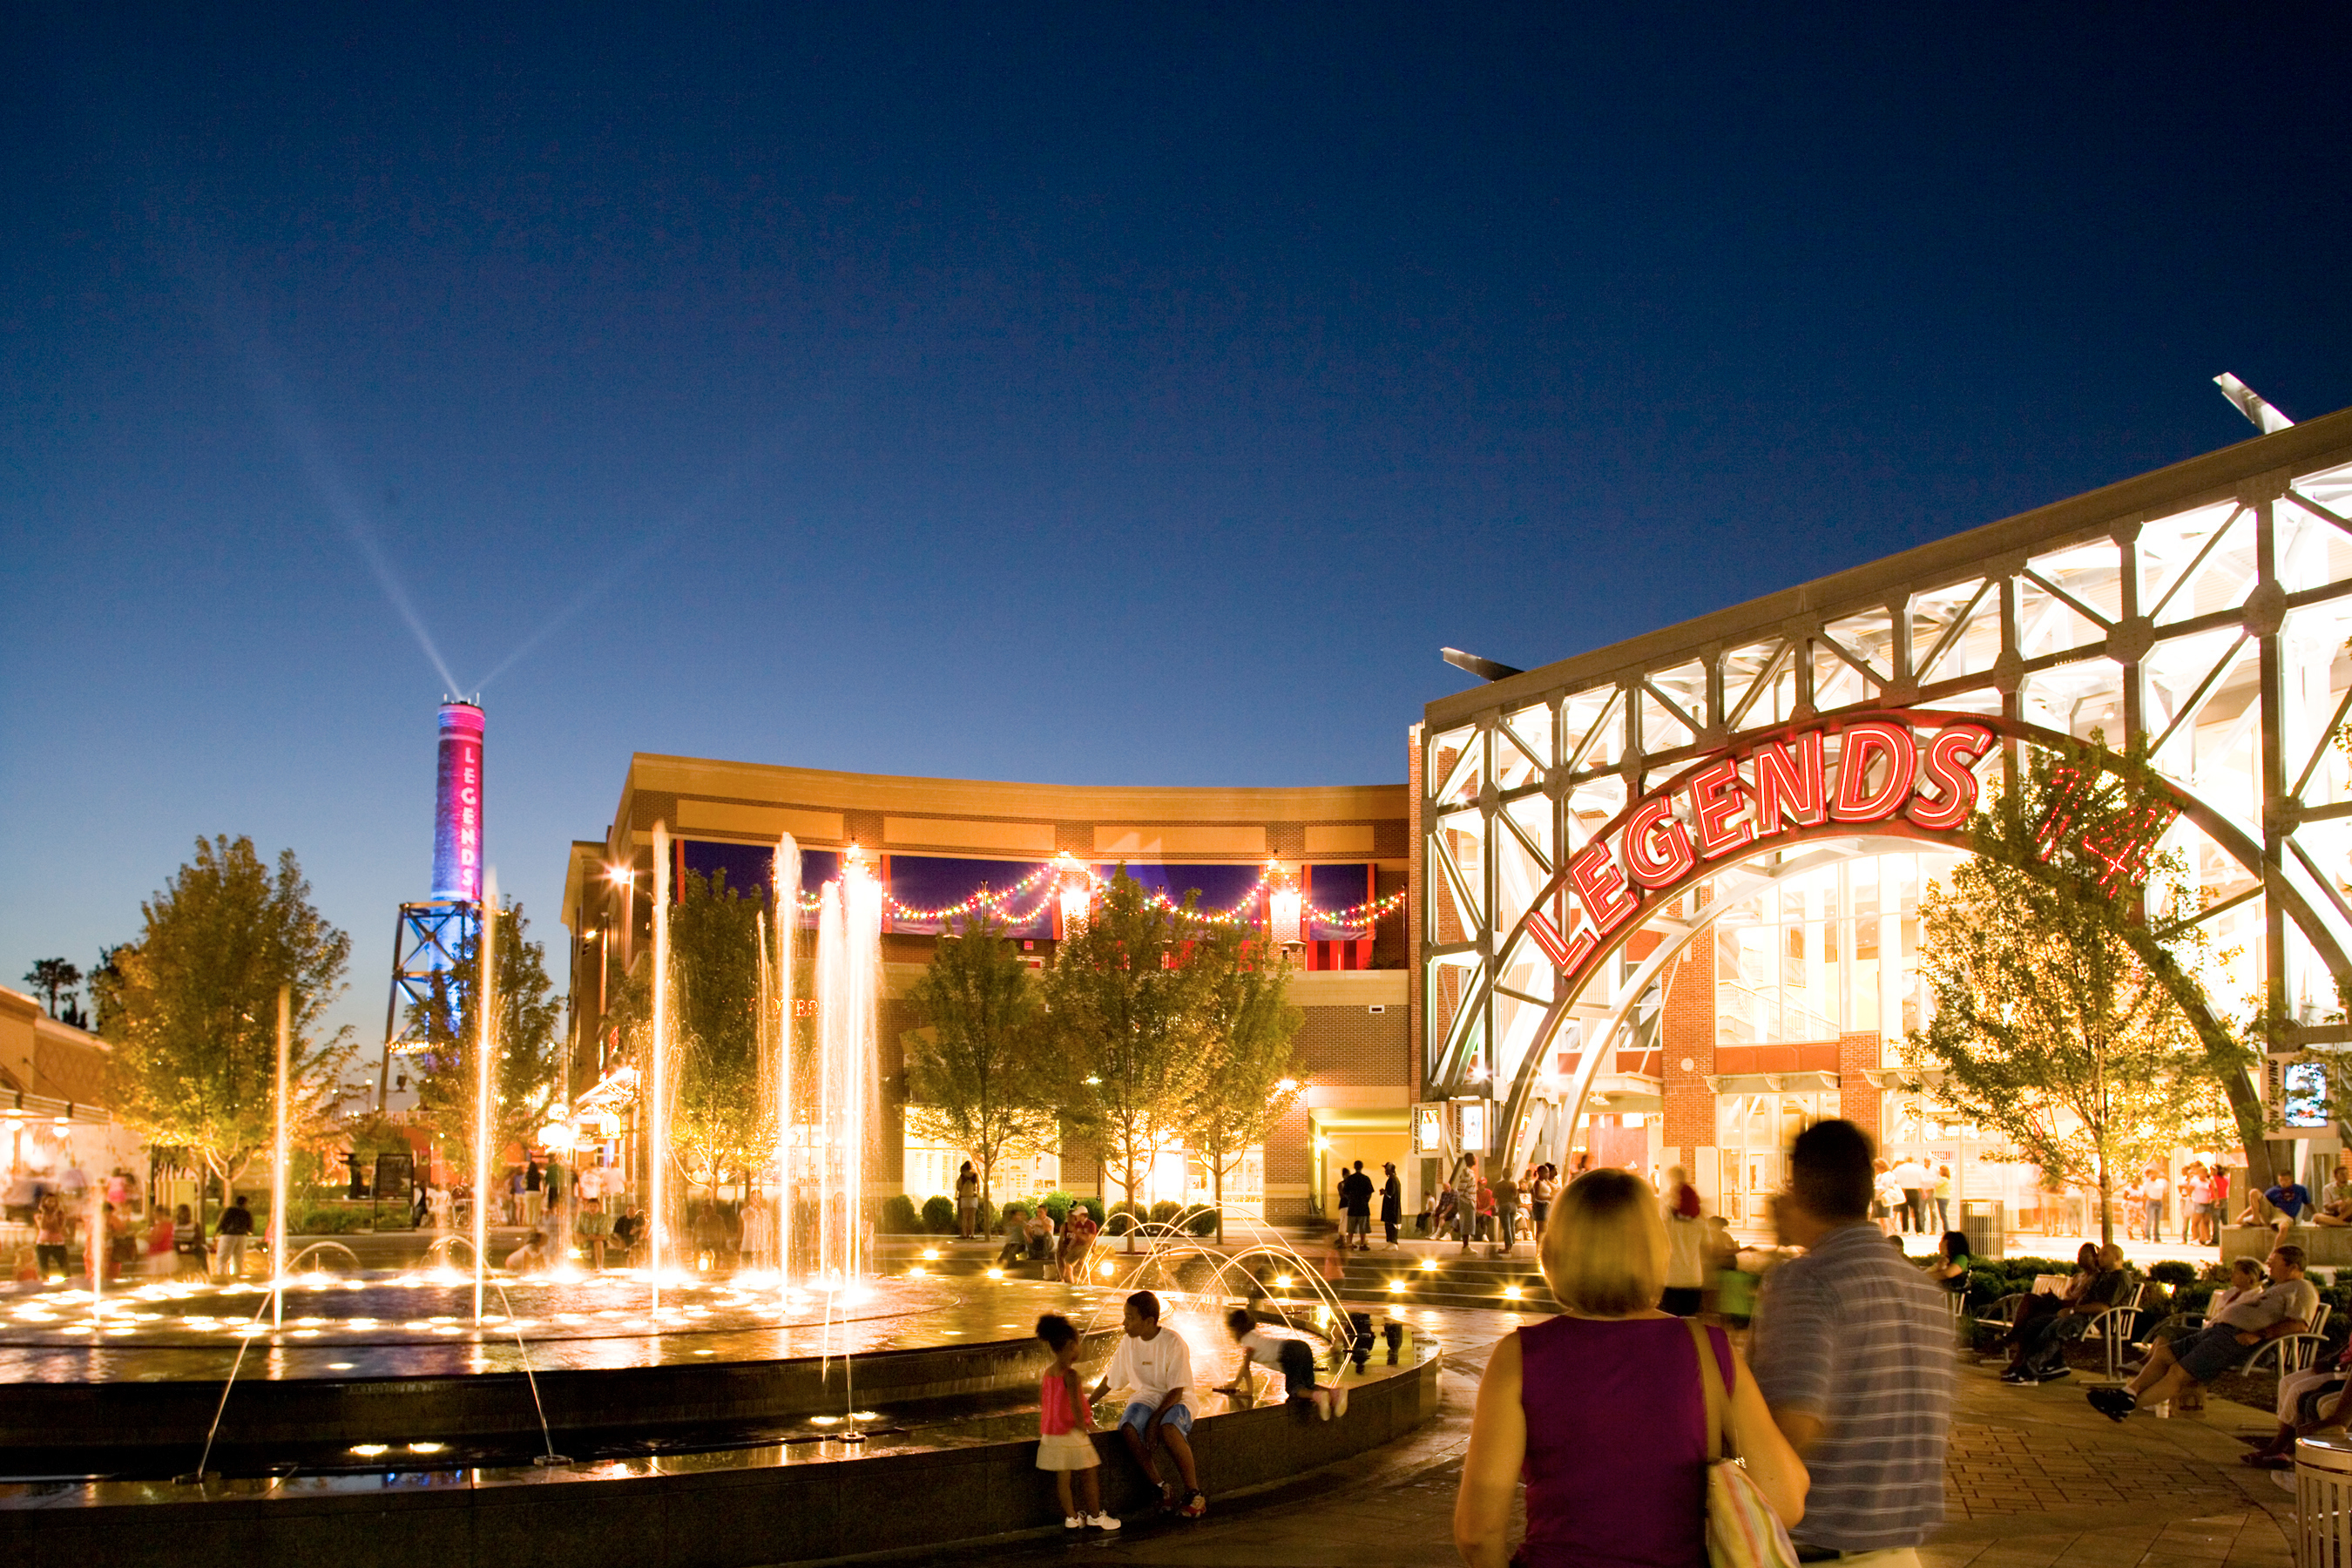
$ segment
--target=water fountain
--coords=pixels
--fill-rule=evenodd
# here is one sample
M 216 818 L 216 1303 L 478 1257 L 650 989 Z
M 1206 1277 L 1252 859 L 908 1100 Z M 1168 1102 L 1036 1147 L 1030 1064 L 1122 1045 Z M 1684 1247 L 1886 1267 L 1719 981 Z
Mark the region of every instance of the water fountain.
M 671 1133 L 680 1055 L 671 972 L 671 839 L 655 826 L 652 1020 L 640 1081 L 648 1267 L 589 1273 L 569 1264 L 515 1279 L 498 1270 L 488 1234 L 495 1132 L 495 909 L 484 908 L 476 1050 L 473 1225 L 406 1271 L 325 1271 L 320 1247 L 288 1257 L 289 1034 L 283 1018 L 269 1282 L 152 1281 L 120 1289 L 103 1311 L 96 1280 L 84 1322 L 37 1292 L 0 1305 L 0 1370 L 15 1385 L 0 1411 L 0 1474 L 50 1479 L 0 1484 L 0 1542 L 105 1517 L 90 1548 L 129 1563 L 177 1561 L 215 1507 L 225 1529 L 252 1531 L 294 1497 L 349 1500 L 353 1544 L 392 1527 L 407 1500 L 455 1483 L 488 1500 L 529 1479 L 543 1489 L 500 1505 L 531 1512 L 533 1536 L 596 1549 L 602 1513 L 581 1513 L 562 1482 L 615 1480 L 664 1491 L 728 1484 L 707 1508 L 673 1502 L 658 1516 L 686 1531 L 706 1514 L 732 1521 L 751 1496 L 777 1499 L 771 1528 L 680 1553 L 724 1563 L 851 1552 L 1016 1527 L 1031 1509 L 1034 1392 L 1044 1352 L 1030 1333 L 1038 1310 L 1060 1310 L 1084 1324 L 1089 1365 L 1109 1354 L 1126 1288 L 1163 1289 L 1207 1386 L 1231 1354 L 1217 1321 L 1224 1305 L 1265 1297 L 1254 1274 L 1278 1267 L 1310 1283 L 1296 1311 L 1276 1297 L 1269 1315 L 1309 1333 L 1345 1327 L 1339 1302 L 1295 1253 L 1213 1249 L 1170 1227 L 1150 1226 L 1150 1250 L 1087 1286 L 883 1268 L 869 1217 L 878 1113 L 881 885 L 855 849 L 817 895 L 811 1040 L 799 1039 L 800 852 L 789 837 L 775 847 L 772 942 L 762 934 L 761 1102 L 772 1153 L 764 1175 L 774 1211 L 775 1269 L 703 1277 L 676 1245 Z M 1404 1367 L 1395 1415 L 1298 1429 L 1277 1407 L 1204 1419 L 1195 1437 L 1205 1464 L 1237 1465 L 1232 1475 L 1289 1473 L 1379 1443 L 1434 1408 L 1434 1371 Z M 897 1471 L 947 1448 L 989 1468 L 986 1496 L 929 1511 L 903 1506 L 918 1483 Z M 159 1531 L 141 1510 L 173 1498 L 205 1500 L 207 1510 Z M 183 1475 L 191 1460 L 201 1468 L 177 1490 L 147 1479 Z

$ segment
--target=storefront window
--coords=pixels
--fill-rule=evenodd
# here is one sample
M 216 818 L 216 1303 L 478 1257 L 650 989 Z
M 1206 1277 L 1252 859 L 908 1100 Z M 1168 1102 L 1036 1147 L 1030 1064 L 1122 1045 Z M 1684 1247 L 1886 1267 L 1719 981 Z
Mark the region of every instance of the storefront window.
M 1844 1033 L 1874 1031 L 1895 1037 L 1922 1026 L 1926 996 L 1916 972 L 1919 895 L 1925 882 L 1943 875 L 1958 858 L 1948 852 L 1927 851 L 1862 857 L 1790 876 L 1721 911 L 1715 922 L 1717 1041 L 1726 1046 L 1831 1040 Z

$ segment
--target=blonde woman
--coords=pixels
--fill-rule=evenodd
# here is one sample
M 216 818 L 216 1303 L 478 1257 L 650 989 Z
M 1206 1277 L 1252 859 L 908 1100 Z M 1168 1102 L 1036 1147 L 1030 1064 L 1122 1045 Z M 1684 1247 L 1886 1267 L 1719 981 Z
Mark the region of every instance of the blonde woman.
M 1604 1168 L 1579 1177 L 1556 1200 L 1540 1248 L 1541 1267 L 1564 1315 L 1520 1330 L 1496 1344 L 1482 1381 L 1454 1514 L 1456 1547 L 1470 1568 L 1558 1568 L 1602 1562 L 1664 1568 L 1706 1568 L 1704 1530 L 1707 1441 L 1701 1369 L 1688 1325 L 1659 1310 L 1669 1247 L 1657 1194 L 1630 1172 Z M 1705 1331 L 1718 1376 L 1728 1391 L 1726 1454 L 1738 1453 L 1784 1523 L 1799 1521 L 1809 1480 L 1805 1468 L 1775 1425 L 1747 1365 L 1719 1328 Z M 1514 1558 L 1507 1537 L 1514 1496 L 1523 1475 L 1527 1488 L 1528 1536 Z

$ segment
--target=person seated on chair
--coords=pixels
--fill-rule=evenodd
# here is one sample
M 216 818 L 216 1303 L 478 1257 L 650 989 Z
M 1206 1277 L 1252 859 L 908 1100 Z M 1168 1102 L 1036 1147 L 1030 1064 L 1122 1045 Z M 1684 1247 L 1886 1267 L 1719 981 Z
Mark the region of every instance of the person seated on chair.
M 1027 1259 L 1034 1261 L 1050 1261 L 1055 1258 L 1056 1249 L 1056 1230 L 1051 1215 L 1040 1204 L 1033 1209 L 1023 1226 Z
M 1029 1212 L 1024 1205 L 1007 1205 L 1002 1214 L 1000 1229 L 1004 1239 L 997 1261 L 998 1267 L 1004 1267 L 1022 1260 L 1026 1255 L 1028 1244 L 1025 1225 Z
M 2168 1342 L 2194 1332 L 2238 1301 L 2258 1293 L 2265 1285 L 2263 1261 L 2249 1255 L 2231 1259 L 2227 1282 L 2215 1291 L 2202 1312 L 2173 1312 L 2163 1318 L 2146 1336 L 2150 1346 Z M 2122 1370 L 2127 1373 L 2137 1373 L 2145 1363 L 2141 1358 L 2126 1362 Z
M 2281 1244 L 2264 1260 L 2268 1284 L 2254 1295 L 2234 1302 L 2200 1331 L 2153 1349 L 2143 1370 L 2122 1387 L 2095 1387 L 2086 1391 L 2093 1407 L 2120 1422 L 2143 1405 L 2156 1405 L 2207 1383 L 2243 1361 L 2248 1353 L 2268 1341 L 2307 1331 L 2317 1311 L 2318 1289 L 2304 1278 L 2305 1254 L 2297 1245 Z
M 1936 1256 L 1926 1267 L 1927 1276 L 1949 1292 L 1959 1294 L 1966 1292 L 1972 1257 L 1966 1235 L 1962 1232 L 1947 1230 L 1941 1235 Z
M 2088 1320 L 2117 1304 L 2129 1285 L 2129 1274 L 2120 1247 L 2111 1243 L 2103 1249 L 2085 1242 L 2078 1256 L 2079 1269 L 2058 1307 L 2027 1317 L 2021 1310 L 2019 1324 L 2011 1337 L 2011 1361 L 2001 1380 L 2011 1383 L 2042 1382 L 2063 1377 L 2072 1373 L 2063 1361 L 2063 1340 L 2085 1329 Z
M 2255 1468 L 2291 1469 L 2296 1439 L 2327 1430 L 2342 1431 L 2347 1416 L 2352 1416 L 2352 1394 L 2345 1392 L 2352 1380 L 2352 1343 L 2329 1366 L 2285 1373 L 2280 1380 L 2276 1401 L 2277 1434 L 2241 1459 Z

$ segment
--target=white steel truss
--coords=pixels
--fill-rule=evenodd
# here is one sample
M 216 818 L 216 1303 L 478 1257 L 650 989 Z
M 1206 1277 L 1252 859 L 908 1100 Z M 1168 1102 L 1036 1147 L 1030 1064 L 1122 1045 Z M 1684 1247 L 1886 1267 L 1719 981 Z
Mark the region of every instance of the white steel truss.
M 2184 810 L 2164 841 L 2189 863 L 2215 1004 L 2252 1013 L 2269 994 L 2291 1021 L 2274 1050 L 2347 1042 L 2338 984 L 2352 984 L 2352 749 L 2342 743 L 2352 700 L 2352 410 L 2346 410 L 1854 570 L 1438 700 L 1418 728 L 1415 999 L 1425 1099 L 1502 1099 L 1498 1149 L 1515 1162 L 1538 1100 L 1570 1125 L 1601 1064 L 1654 1013 L 1663 969 L 1710 921 L 1766 879 L 1836 852 L 1821 841 L 1723 866 L 1620 939 L 1619 946 L 1562 984 L 1556 932 L 1543 927 L 1570 860 L 1645 795 L 1744 740 L 1842 715 L 1977 715 L 2008 736 L 2145 737 Z M 1581 1061 L 1570 1082 L 1546 1066 L 1566 1048 Z

